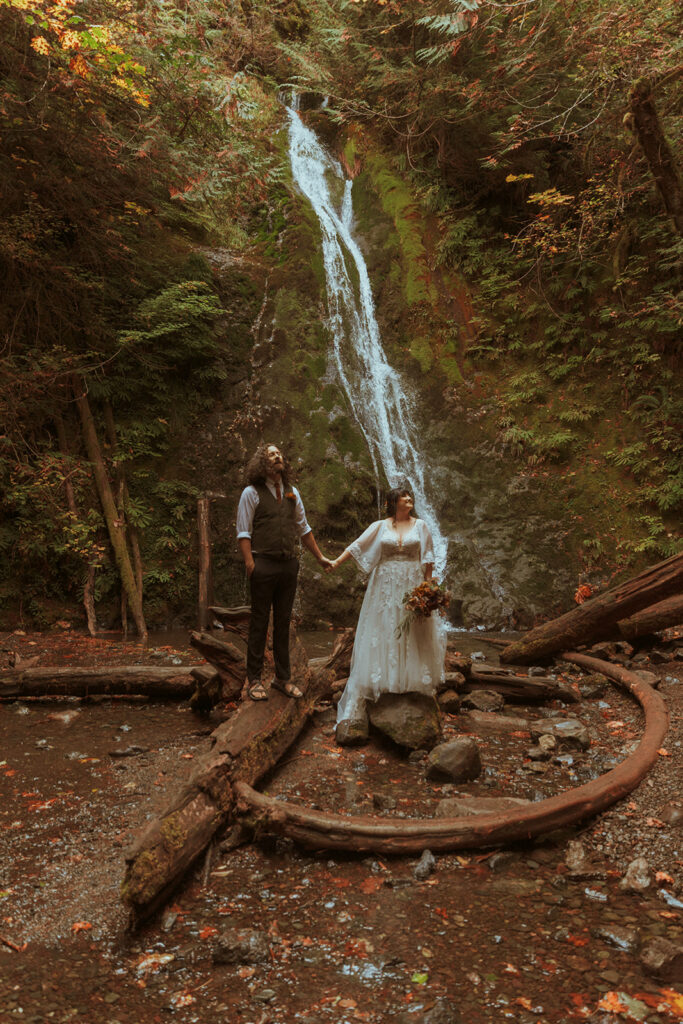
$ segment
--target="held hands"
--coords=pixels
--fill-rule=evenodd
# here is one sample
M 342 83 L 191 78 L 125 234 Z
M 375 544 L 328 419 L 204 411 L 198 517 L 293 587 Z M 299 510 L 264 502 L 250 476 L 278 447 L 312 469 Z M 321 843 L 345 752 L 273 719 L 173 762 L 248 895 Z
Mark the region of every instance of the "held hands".
M 325 571 L 328 573 L 335 570 L 338 567 L 339 561 L 338 559 L 332 560 L 326 559 Z

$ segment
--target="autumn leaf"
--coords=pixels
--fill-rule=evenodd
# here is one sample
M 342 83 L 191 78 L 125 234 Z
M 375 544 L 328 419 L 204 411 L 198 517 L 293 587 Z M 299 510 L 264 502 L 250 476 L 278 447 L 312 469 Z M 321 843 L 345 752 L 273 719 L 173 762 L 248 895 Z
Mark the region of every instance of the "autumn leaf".
M 628 1013 L 628 1008 L 621 1000 L 621 993 L 615 991 L 611 991 L 606 993 L 604 997 L 598 1002 L 598 1008 L 612 1012 L 621 1014 Z
M 359 888 L 361 892 L 368 894 L 374 893 L 383 886 L 384 882 L 382 878 L 370 876 L 361 881 Z
M 672 884 L 674 883 L 674 879 L 671 875 L 664 871 L 659 871 L 655 873 L 655 878 L 657 882 L 663 882 Z
M 86 921 L 80 921 L 74 923 L 71 927 L 72 933 L 76 934 L 83 931 L 87 931 L 92 929 L 91 923 Z
M 213 926 L 205 926 L 199 933 L 199 938 L 203 940 L 219 934 L 219 932 L 217 928 Z
M 664 748 L 659 748 L 657 752 L 659 756 L 666 757 L 672 757 L 671 753 Z
M 36 52 L 45 55 L 49 55 L 50 51 L 50 48 L 47 40 L 42 37 L 34 37 L 31 41 L 31 47 Z

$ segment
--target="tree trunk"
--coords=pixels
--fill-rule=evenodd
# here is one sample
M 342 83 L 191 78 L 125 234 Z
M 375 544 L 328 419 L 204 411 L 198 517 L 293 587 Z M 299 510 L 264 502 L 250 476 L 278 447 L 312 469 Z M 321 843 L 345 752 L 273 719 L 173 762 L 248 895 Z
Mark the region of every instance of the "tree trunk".
M 113 410 L 110 403 L 106 402 L 104 406 L 104 415 L 106 430 L 114 464 L 114 476 L 116 484 L 117 498 L 117 506 L 126 545 L 130 541 L 136 585 L 142 607 L 143 595 L 143 569 L 137 528 L 130 521 L 128 512 L 129 496 L 124 465 L 116 459 L 118 448 L 118 441 Z M 126 590 L 122 586 L 121 601 L 121 620 L 123 633 L 126 637 L 128 630 L 127 609 L 127 597 Z
M 501 651 L 500 660 L 506 663 L 523 664 L 546 658 L 556 652 L 605 636 L 605 630 L 650 605 L 683 591 L 683 554 L 678 554 L 647 569 L 631 580 L 594 597 L 558 618 L 533 629 Z
M 652 83 L 647 79 L 641 79 L 633 85 L 629 93 L 629 113 L 626 124 L 634 131 L 652 174 L 666 210 L 677 232 L 683 235 L 683 194 L 675 160 L 660 123 L 652 93 Z
M 622 620 L 617 623 L 618 631 L 621 637 L 631 642 L 641 637 L 651 635 L 672 626 L 683 625 L 683 594 L 678 594 L 644 609 L 627 619 Z
M 206 630 L 208 624 L 209 606 L 212 600 L 210 521 L 210 499 L 204 495 L 198 498 L 197 509 L 199 570 L 198 622 L 200 631 Z
M 106 694 L 114 696 L 134 695 L 177 700 L 190 700 L 198 685 L 191 674 L 192 667 L 134 666 L 92 667 L 64 667 L 42 666 L 23 669 L 19 668 L 0 673 L 0 698 L 13 698 L 51 696 L 84 696 L 98 694 Z
M 143 614 L 141 596 L 138 590 L 126 543 L 123 524 L 118 514 L 101 451 L 94 422 L 85 389 L 75 398 L 80 413 L 85 444 L 103 511 L 121 580 L 129 603 L 138 632 L 142 638 L 147 638 L 147 629 Z
M 246 678 L 246 658 L 234 645 L 218 639 L 207 633 L 190 632 L 190 644 L 196 650 L 212 665 L 224 675 L 235 681 L 241 688 Z
M 565 659 L 619 681 L 635 696 L 645 710 L 645 732 L 637 750 L 616 767 L 598 779 L 550 798 L 508 811 L 446 819 L 411 820 L 371 817 L 356 817 L 327 813 L 280 801 L 256 792 L 245 777 L 234 784 L 234 791 L 240 802 L 237 809 L 252 824 L 268 832 L 286 836 L 308 847 L 318 850 L 329 849 L 387 855 L 417 855 L 427 848 L 433 851 L 446 851 L 496 846 L 529 839 L 587 818 L 601 812 L 632 791 L 656 761 L 668 726 L 668 714 L 663 699 L 632 672 L 600 660 L 576 654 L 563 654 Z

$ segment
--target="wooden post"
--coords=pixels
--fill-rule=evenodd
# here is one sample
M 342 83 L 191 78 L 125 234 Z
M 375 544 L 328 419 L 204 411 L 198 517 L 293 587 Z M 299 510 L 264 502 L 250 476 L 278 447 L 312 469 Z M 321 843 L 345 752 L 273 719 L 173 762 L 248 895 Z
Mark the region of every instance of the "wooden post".
M 212 602 L 211 557 L 210 528 L 210 498 L 206 494 L 198 497 L 197 508 L 198 542 L 199 560 L 199 575 L 198 622 L 200 631 L 206 630 L 209 617 L 209 606 Z

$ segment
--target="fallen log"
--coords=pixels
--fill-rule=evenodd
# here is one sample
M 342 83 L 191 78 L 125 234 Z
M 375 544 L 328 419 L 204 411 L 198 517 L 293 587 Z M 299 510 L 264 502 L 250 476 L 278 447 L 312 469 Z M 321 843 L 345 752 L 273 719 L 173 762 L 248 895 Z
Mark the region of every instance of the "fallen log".
M 218 639 L 206 632 L 194 632 L 190 632 L 190 645 L 196 650 L 212 665 L 220 671 L 222 675 L 233 680 L 241 688 L 246 677 L 246 660 L 244 654 L 232 644 Z
M 0 699 L 49 696 L 85 696 L 102 694 L 112 696 L 146 696 L 154 698 L 174 700 L 189 700 L 196 688 L 196 682 L 192 675 L 192 666 L 172 667 L 135 665 L 131 666 L 86 667 L 58 667 L 42 666 L 0 672 Z
M 605 629 L 651 605 L 683 591 L 683 552 L 650 567 L 632 579 L 593 597 L 556 619 L 536 627 L 501 651 L 500 660 L 505 663 L 524 664 L 545 658 L 559 651 L 603 637 Z
M 492 690 L 501 694 L 508 699 L 524 703 L 557 700 L 567 703 L 578 703 L 581 699 L 570 686 L 549 678 L 518 676 L 511 673 L 483 672 L 472 670 L 463 687 L 463 693 L 475 690 Z
M 223 626 L 226 631 L 230 631 L 236 633 L 240 638 L 246 642 L 248 634 L 251 611 L 250 606 L 221 607 L 223 606 L 209 606 L 208 610 L 219 623 Z
M 134 927 L 147 918 L 159 907 L 219 830 L 234 818 L 234 787 L 237 781 L 256 782 L 275 765 L 299 734 L 320 697 L 329 690 L 331 674 L 326 670 L 314 674 L 309 671 L 304 647 L 297 641 L 292 648 L 292 678 L 305 694 L 298 701 L 271 690 L 268 701 L 243 703 L 229 720 L 217 728 L 211 735 L 212 749 L 197 765 L 190 779 L 170 800 L 160 817 L 149 823 L 126 856 L 126 870 L 121 889 L 122 900 L 130 908 L 130 924 Z
M 647 607 L 628 618 L 617 622 L 618 635 L 631 642 L 642 637 L 651 635 L 672 626 L 683 625 L 683 594 L 677 594 L 653 605 Z
M 343 630 L 336 639 L 333 649 L 327 664 L 330 669 L 334 672 L 335 678 L 348 678 L 350 670 L 350 665 L 355 637 L 355 628 L 350 627 Z
M 639 702 L 645 713 L 645 730 L 637 750 L 615 768 L 596 780 L 548 799 L 502 812 L 446 819 L 412 820 L 338 815 L 317 811 L 259 794 L 245 778 L 235 782 L 234 791 L 239 799 L 238 810 L 244 819 L 268 832 L 286 836 L 310 848 L 339 850 L 387 855 L 393 854 L 414 855 L 425 850 L 442 851 L 493 846 L 529 839 L 595 815 L 630 793 L 641 781 L 656 760 L 668 726 L 668 714 L 663 699 L 634 673 L 615 665 L 580 654 L 564 653 L 562 658 L 622 683 Z

